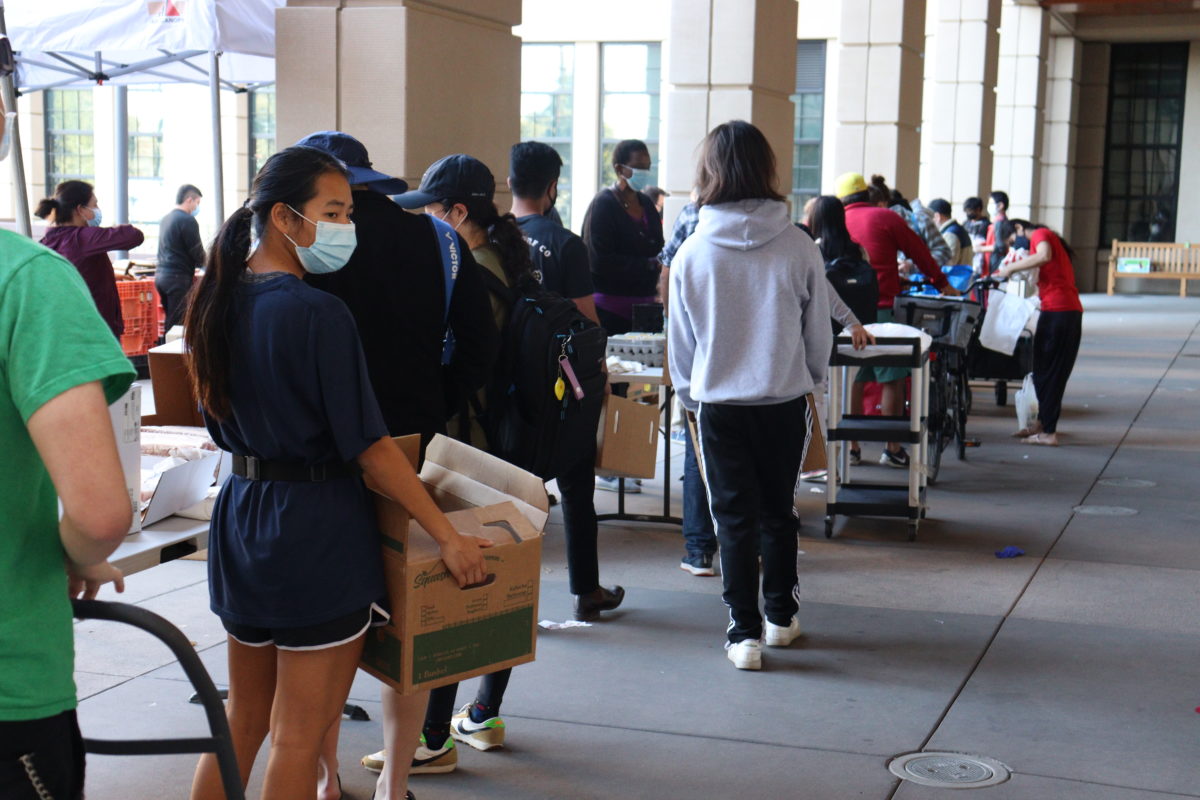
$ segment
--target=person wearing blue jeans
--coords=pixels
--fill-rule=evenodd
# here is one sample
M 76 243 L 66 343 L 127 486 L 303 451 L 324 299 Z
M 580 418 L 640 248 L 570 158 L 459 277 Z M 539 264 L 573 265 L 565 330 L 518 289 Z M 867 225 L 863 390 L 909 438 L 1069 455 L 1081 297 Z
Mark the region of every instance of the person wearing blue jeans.
M 689 432 L 686 436 L 683 482 L 683 520 L 682 529 L 686 550 L 686 554 L 679 567 L 695 576 L 714 576 L 713 557 L 717 551 L 718 545 L 709 506 L 708 496 L 701 475 L 693 439 Z

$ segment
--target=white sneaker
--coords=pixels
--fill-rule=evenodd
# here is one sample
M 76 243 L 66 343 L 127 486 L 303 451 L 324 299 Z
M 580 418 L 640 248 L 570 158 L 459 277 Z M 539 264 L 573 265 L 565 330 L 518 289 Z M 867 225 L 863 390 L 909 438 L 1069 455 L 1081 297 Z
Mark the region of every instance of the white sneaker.
M 596 490 L 618 492 L 620 488 L 619 479 L 616 477 L 597 476 L 595 483 Z M 642 490 L 640 482 L 636 482 L 632 479 L 627 479 L 625 483 L 625 494 L 639 494 Z
M 762 646 L 759 640 L 747 639 L 739 642 L 726 644 L 727 657 L 733 663 L 736 668 L 744 670 L 761 670 Z
M 797 618 L 793 616 L 789 625 L 785 627 L 773 624 L 769 621 L 765 621 L 765 645 L 775 647 L 787 647 L 802 633 Z

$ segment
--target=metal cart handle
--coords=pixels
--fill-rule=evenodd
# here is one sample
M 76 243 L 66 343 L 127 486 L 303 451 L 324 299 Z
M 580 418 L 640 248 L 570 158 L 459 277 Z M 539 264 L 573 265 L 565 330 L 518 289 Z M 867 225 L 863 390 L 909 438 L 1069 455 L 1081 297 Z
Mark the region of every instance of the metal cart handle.
M 198 655 L 187 638 L 171 623 L 159 615 L 134 605 L 94 600 L 72 600 L 74 616 L 79 619 L 95 619 L 125 623 L 141 629 L 160 639 L 175 655 L 202 701 L 212 735 L 208 737 L 155 740 L 108 740 L 84 738 L 85 752 L 106 755 L 153 755 L 215 752 L 227 800 L 244 800 L 245 796 L 222 700 Z

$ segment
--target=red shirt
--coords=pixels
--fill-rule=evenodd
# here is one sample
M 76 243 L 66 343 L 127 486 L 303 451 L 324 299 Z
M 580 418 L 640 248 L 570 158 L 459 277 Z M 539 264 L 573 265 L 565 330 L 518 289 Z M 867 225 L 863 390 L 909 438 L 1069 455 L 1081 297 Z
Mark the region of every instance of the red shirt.
M 864 247 L 868 254 L 870 263 L 876 273 L 879 285 L 879 308 L 893 308 L 895 297 L 900 293 L 899 273 L 897 258 L 899 252 L 905 253 L 938 289 L 944 289 L 949 283 L 932 256 L 925 242 L 911 230 L 902 218 L 890 210 L 863 202 L 851 204 L 845 207 L 846 225 L 852 239 Z
M 1048 242 L 1051 249 L 1051 260 L 1039 267 L 1038 278 L 1038 289 L 1042 311 L 1083 311 L 1075 281 L 1073 266 L 1058 236 L 1046 228 L 1038 228 L 1031 232 L 1029 237 L 1031 253 L 1036 252 L 1040 242 Z

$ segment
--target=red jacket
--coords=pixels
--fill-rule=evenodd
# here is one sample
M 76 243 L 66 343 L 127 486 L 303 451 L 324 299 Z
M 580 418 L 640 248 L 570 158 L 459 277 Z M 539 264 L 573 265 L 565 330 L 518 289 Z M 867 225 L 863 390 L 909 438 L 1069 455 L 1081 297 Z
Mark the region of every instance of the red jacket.
M 902 251 L 938 289 L 944 289 L 949 283 L 932 256 L 925 242 L 911 230 L 900 216 L 887 209 L 862 202 L 848 205 L 845 209 L 847 227 L 852 239 L 867 250 L 869 260 L 877 275 L 879 286 L 879 308 L 892 308 L 900 289 L 897 254 Z

